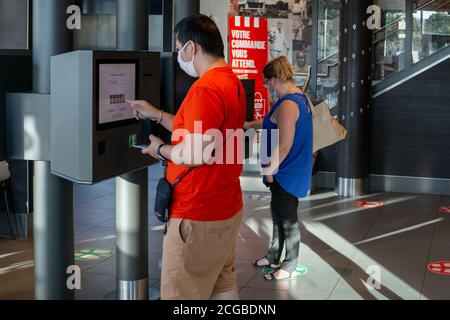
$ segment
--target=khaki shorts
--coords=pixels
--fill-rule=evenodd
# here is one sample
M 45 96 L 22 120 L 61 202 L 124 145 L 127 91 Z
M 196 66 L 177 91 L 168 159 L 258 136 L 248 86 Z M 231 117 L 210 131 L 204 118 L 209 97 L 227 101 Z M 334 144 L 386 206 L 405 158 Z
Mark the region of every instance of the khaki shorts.
M 161 288 L 161 300 L 207 300 L 214 294 L 237 290 L 235 263 L 235 245 L 240 223 L 243 217 L 243 211 L 241 211 L 229 220 L 207 222 L 182 219 L 171 219 L 168 226 L 168 230 L 164 239 L 163 248 Z

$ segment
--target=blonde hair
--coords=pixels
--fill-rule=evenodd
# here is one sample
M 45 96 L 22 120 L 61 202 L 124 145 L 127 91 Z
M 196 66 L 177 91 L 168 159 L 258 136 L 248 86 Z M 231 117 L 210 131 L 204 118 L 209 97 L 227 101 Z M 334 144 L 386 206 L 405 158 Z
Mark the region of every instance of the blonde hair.
M 282 82 L 287 82 L 294 81 L 294 73 L 292 65 L 288 61 L 287 57 L 283 56 L 279 56 L 281 57 L 276 58 L 268 63 L 265 67 L 263 72 L 266 79 L 276 78 Z

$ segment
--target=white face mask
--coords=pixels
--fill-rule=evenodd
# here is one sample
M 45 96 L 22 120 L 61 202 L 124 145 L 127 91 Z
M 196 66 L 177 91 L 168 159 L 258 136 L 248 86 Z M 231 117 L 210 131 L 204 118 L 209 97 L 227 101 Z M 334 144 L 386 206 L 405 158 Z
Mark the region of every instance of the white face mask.
M 185 49 L 187 46 L 189 42 L 188 41 L 178 53 L 178 62 L 180 66 L 180 68 L 190 76 L 196 78 L 197 78 L 200 76 L 196 70 L 194 64 L 195 55 L 193 56 L 192 61 L 187 61 L 187 62 L 182 59 L 182 53 Z

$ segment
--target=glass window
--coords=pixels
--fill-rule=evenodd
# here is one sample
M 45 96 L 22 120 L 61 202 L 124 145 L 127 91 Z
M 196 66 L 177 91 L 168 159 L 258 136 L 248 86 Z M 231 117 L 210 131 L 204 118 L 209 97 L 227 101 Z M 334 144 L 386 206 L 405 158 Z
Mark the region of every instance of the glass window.
M 326 99 L 332 111 L 336 109 L 338 101 L 339 85 L 338 86 L 339 76 L 339 45 L 340 11 L 340 0 L 335 0 L 331 1 L 319 0 L 318 40 L 317 83 L 317 100 Z
M 450 2 L 437 0 L 433 1 L 416 1 L 414 5 L 413 26 L 413 50 L 412 55 L 413 59 L 413 63 L 416 63 L 450 44 Z
M 405 52 L 406 44 L 406 0 L 375 0 L 375 4 L 381 7 L 381 29 L 374 32 L 373 47 L 374 60 L 373 71 L 373 80 L 375 84 L 390 75 L 396 73 L 405 69 L 406 56 Z

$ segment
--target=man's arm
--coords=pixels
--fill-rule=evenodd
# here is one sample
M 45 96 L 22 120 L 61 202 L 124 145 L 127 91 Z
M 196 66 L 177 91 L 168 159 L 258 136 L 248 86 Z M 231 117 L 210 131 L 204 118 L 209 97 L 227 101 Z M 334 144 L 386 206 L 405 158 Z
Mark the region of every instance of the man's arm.
M 164 127 L 169 131 L 172 132 L 173 130 L 173 125 L 174 115 L 171 114 L 166 112 L 162 112 L 161 116 L 161 120 L 160 124 Z
M 210 162 L 212 160 L 213 154 L 217 146 L 214 146 L 215 140 L 213 137 L 205 135 L 190 135 L 184 138 L 186 139 L 178 145 L 165 145 L 159 150 L 162 156 L 175 164 L 190 167 L 198 167 Z

